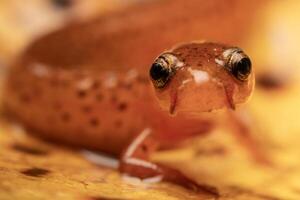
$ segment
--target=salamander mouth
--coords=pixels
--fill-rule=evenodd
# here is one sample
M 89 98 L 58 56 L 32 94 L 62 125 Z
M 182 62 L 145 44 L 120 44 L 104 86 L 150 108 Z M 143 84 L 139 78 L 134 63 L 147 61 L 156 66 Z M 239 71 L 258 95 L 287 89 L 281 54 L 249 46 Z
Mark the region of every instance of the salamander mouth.
M 234 96 L 235 92 L 236 89 L 234 84 L 229 83 L 225 84 L 223 83 L 219 83 L 219 85 L 221 84 L 223 88 L 223 91 L 221 88 L 220 93 L 220 95 L 224 97 L 219 97 L 222 102 L 219 102 L 219 106 L 215 107 L 209 107 L 207 104 L 207 108 L 205 105 L 199 109 L 192 110 L 191 108 L 186 109 L 184 105 L 182 105 L 183 107 L 179 106 L 179 100 L 180 90 L 173 90 L 169 91 L 169 98 L 170 96 L 168 110 L 169 114 L 175 116 L 177 112 L 180 112 L 192 115 L 196 115 L 200 113 L 207 112 L 215 111 L 225 109 L 230 109 L 235 110 L 236 108 L 236 104 Z M 197 103 L 196 102 L 197 100 L 195 100 L 195 107 Z

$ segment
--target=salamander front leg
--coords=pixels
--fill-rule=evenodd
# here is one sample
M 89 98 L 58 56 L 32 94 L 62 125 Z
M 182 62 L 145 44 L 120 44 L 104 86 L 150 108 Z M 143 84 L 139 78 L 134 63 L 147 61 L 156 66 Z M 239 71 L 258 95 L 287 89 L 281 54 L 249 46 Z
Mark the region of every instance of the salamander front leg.
M 270 158 L 267 154 L 262 145 L 256 139 L 253 135 L 253 131 L 257 131 L 257 129 L 252 129 L 254 128 L 250 125 L 255 123 L 253 122 L 247 122 L 249 121 L 243 119 L 242 113 L 232 112 L 228 112 L 228 118 L 226 126 L 230 126 L 231 128 L 230 133 L 232 133 L 250 154 L 254 160 L 261 164 L 268 166 L 272 166 L 273 164 Z
M 131 176 L 138 177 L 145 180 L 150 178 L 159 181 L 165 181 L 174 183 L 182 186 L 186 188 L 204 192 L 211 194 L 216 195 L 216 191 L 212 188 L 206 186 L 202 186 L 187 177 L 179 171 L 163 165 L 154 163 L 149 160 L 149 155 L 160 148 L 159 141 L 156 141 L 151 129 L 144 129 L 133 141 L 129 146 L 124 153 L 121 158 L 119 169 L 123 173 Z

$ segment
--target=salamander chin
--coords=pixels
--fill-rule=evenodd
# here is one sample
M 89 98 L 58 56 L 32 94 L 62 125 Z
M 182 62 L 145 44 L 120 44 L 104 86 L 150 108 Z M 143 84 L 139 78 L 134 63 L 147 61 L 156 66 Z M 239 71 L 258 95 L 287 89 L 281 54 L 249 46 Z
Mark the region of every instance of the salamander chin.
M 184 44 L 175 48 L 168 53 L 173 56 L 172 60 L 167 58 L 164 53 L 156 59 L 150 70 L 150 74 L 156 95 L 159 101 L 160 106 L 171 114 L 181 113 L 185 115 L 196 116 L 204 112 L 208 112 L 225 108 L 235 109 L 238 104 L 245 103 L 252 93 L 255 80 L 249 57 L 239 48 L 229 46 L 215 43 L 191 43 Z M 182 63 L 180 68 L 173 67 L 179 62 Z M 159 68 L 155 74 L 151 73 L 154 69 L 154 67 Z M 158 85 L 157 80 L 159 77 L 163 84 Z

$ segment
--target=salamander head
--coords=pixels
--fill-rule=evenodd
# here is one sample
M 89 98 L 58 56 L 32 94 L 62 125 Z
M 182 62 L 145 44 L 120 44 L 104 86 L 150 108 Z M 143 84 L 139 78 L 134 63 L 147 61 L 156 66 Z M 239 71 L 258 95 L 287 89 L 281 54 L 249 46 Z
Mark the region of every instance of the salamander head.
M 164 110 L 168 110 L 172 114 L 177 113 L 190 114 L 194 114 L 211 111 L 224 108 L 230 108 L 234 109 L 237 105 L 246 102 L 253 90 L 255 80 L 249 57 L 240 49 L 238 48 L 216 43 L 187 43 L 179 46 L 170 51 L 163 53 L 155 60 L 150 69 L 150 75 L 155 91 L 157 97 L 161 106 Z

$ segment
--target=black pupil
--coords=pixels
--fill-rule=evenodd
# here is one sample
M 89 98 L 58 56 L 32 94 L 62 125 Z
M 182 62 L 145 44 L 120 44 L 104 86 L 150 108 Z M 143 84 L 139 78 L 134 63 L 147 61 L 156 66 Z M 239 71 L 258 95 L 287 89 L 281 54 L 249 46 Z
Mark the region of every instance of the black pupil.
M 150 71 L 150 75 L 153 80 L 157 80 L 161 79 L 163 80 L 167 79 L 169 75 L 169 71 L 160 64 L 158 63 L 154 63 L 151 68 Z
M 251 69 L 251 62 L 249 58 L 244 58 L 240 60 L 237 65 L 239 66 L 237 66 L 239 73 L 240 73 L 244 75 L 248 75 L 250 73 Z
M 247 78 L 251 72 L 251 62 L 249 58 L 248 57 L 244 57 L 246 58 L 243 58 L 234 64 L 233 73 L 237 78 L 243 80 L 247 79 Z

